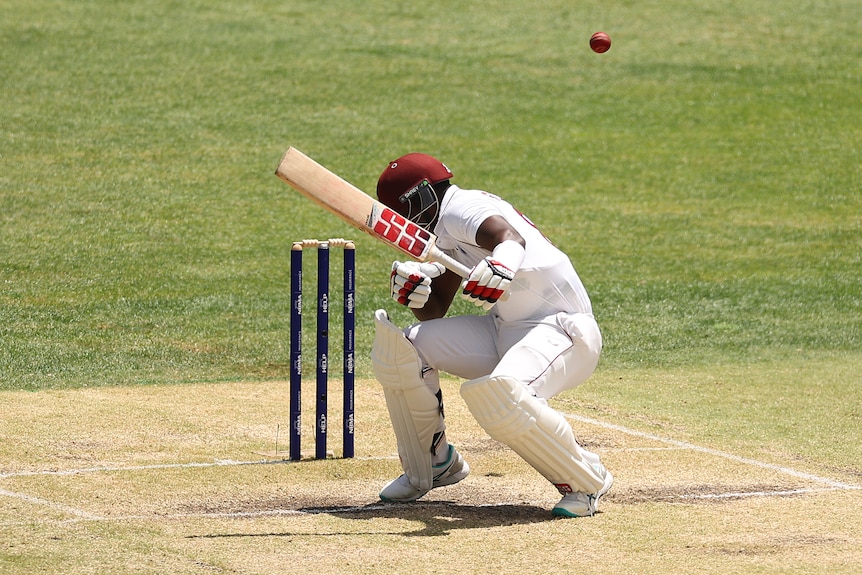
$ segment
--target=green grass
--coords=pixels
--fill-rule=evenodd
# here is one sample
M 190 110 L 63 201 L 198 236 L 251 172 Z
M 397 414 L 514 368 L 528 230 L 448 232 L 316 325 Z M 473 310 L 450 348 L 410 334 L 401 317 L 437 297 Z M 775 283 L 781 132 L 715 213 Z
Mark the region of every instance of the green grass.
M 487 188 L 513 200 L 573 257 L 590 291 L 607 340 L 604 369 L 708 369 L 717 364 L 751 365 L 805 355 L 858 365 L 862 322 L 862 196 L 858 2 L 832 0 L 818 3 L 666 2 L 646 6 L 567 2 L 399 4 L 345 2 L 0 2 L 0 74 L 4 79 L 0 123 L 0 388 L 15 389 L 168 382 L 259 380 L 287 377 L 288 248 L 295 238 L 352 235 L 352 231 L 284 186 L 272 173 L 282 152 L 293 144 L 369 192 L 384 162 L 409 150 L 429 151 L 448 161 L 461 185 Z M 385 271 L 395 252 L 359 238 L 360 372 L 370 375 L 371 310 L 386 305 Z M 596 28 L 610 31 L 615 46 L 604 56 L 589 52 L 585 41 Z

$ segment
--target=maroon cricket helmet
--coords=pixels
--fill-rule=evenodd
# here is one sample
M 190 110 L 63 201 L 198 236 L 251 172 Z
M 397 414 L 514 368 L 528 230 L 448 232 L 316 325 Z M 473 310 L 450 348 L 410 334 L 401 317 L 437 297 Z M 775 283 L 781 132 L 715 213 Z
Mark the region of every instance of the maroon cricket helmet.
M 448 180 L 454 176 L 447 166 L 432 156 L 421 153 L 409 153 L 389 163 L 379 178 L 377 185 L 377 196 L 380 201 L 403 216 L 427 228 L 436 218 L 439 204 L 438 198 L 433 185 Z

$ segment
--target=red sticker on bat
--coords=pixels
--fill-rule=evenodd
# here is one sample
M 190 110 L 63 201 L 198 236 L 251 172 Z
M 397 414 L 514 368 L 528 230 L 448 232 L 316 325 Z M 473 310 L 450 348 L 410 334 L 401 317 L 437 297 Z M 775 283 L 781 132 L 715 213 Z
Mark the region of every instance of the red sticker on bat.
M 418 259 L 422 259 L 430 246 L 431 234 L 427 231 L 408 220 L 388 207 L 384 207 L 378 215 L 376 208 L 372 212 L 369 225 L 376 234 Z

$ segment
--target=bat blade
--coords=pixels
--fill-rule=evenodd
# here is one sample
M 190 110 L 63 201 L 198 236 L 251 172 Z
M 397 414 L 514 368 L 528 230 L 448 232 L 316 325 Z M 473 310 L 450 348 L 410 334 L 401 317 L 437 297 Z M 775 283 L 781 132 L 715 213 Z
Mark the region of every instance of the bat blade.
M 400 215 L 296 149 L 291 146 L 283 156 L 276 171 L 277 176 L 306 197 L 358 229 L 397 249 L 418 261 L 438 261 L 448 269 L 463 277 L 469 276 L 471 270 L 437 248 L 435 235 Z

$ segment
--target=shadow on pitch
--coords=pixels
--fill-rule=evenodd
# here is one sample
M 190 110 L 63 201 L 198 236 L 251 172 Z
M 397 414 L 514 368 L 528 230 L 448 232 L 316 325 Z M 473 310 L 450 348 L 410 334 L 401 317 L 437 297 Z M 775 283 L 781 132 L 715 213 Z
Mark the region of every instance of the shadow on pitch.
M 363 532 L 348 530 L 343 532 L 315 531 L 310 533 L 288 532 L 218 534 L 191 536 L 197 538 L 258 537 L 339 536 L 365 534 L 379 534 L 400 535 L 409 537 L 445 536 L 456 530 L 483 529 L 494 527 L 542 523 L 555 520 L 548 509 L 530 505 L 467 505 L 442 501 L 438 502 L 411 503 L 410 505 L 378 503 L 361 506 L 303 507 L 296 512 L 310 515 L 325 514 L 343 519 L 367 521 L 380 520 L 400 520 L 408 523 L 405 530 L 374 530 Z M 410 529 L 418 523 L 420 528 Z
M 530 505 L 467 505 L 442 501 L 405 504 L 376 503 L 356 508 L 334 508 L 324 511 L 328 514 L 341 518 L 366 520 L 370 518 L 387 519 L 394 519 L 422 524 L 421 528 L 402 532 L 403 536 L 434 536 L 447 535 L 452 531 L 462 529 L 482 529 L 494 527 L 541 523 L 554 519 L 548 509 Z M 315 512 L 310 509 L 306 512 Z

